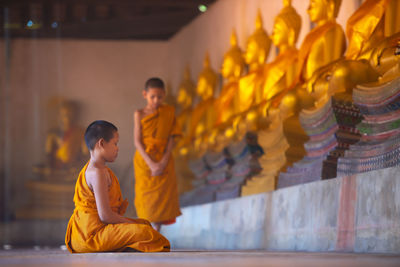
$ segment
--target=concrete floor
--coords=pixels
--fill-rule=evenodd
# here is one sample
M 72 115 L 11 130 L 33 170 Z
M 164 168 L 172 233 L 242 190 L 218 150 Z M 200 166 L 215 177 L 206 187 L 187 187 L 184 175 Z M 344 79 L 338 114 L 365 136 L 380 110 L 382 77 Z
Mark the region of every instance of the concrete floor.
M 242 266 L 306 266 L 308 267 L 319 266 L 327 267 L 332 266 L 356 266 L 369 267 L 400 266 L 400 255 L 333 253 L 276 252 L 258 251 L 175 251 L 168 253 L 106 253 L 74 254 L 58 249 L 37 249 L 22 249 L 0 250 L 0 266 L 55 266 L 59 267 L 70 266 L 110 266 L 114 267 L 125 266 L 135 267 L 138 266 L 150 267 L 154 266 L 188 266 L 192 267 L 199 266 L 205 266 L 209 267 L 218 266 L 227 266 L 231 267 Z

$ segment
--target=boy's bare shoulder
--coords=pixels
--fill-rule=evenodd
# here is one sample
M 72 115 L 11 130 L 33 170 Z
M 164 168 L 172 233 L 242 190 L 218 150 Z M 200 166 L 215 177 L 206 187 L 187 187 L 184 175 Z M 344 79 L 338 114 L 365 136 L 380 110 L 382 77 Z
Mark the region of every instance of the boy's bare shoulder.
M 85 175 L 86 179 L 86 181 L 89 187 L 92 188 L 92 184 L 93 182 L 97 182 L 98 180 L 103 178 L 106 174 L 107 169 L 103 168 L 102 169 L 94 167 L 90 167 L 92 168 L 87 168 Z

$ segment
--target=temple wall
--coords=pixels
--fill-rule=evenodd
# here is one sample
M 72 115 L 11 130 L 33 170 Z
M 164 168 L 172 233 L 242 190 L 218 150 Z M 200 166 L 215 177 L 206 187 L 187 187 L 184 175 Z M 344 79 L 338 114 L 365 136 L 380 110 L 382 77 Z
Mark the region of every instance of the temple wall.
M 171 241 L 173 248 L 198 249 L 262 249 L 288 251 L 337 251 L 383 253 L 400 253 L 400 180 L 398 176 L 400 167 L 395 167 L 346 177 L 338 178 L 310 183 L 286 188 L 272 192 L 196 206 L 182 208 L 183 215 L 177 218 L 177 224 L 163 227 L 161 232 Z

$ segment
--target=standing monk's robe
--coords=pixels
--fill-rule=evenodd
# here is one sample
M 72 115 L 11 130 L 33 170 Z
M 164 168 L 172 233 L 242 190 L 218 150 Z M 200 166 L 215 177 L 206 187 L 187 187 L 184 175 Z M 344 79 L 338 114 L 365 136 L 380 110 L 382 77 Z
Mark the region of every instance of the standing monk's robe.
M 130 219 L 132 223 L 104 224 L 100 220 L 96 206 L 94 194 L 87 184 L 85 174 L 88 164 L 88 162 L 81 171 L 76 184 L 74 197 L 75 209 L 69 221 L 65 238 L 65 243 L 68 249 L 72 253 L 98 252 L 111 251 L 122 251 L 128 248 L 143 252 L 152 252 L 169 251 L 170 247 L 169 241 L 163 236 L 152 228 L 149 222 L 143 219 Z M 128 205 L 127 201 L 122 199 L 119 182 L 117 178 L 109 168 L 108 169 L 112 182 L 108 192 L 110 205 L 113 211 L 123 215 Z
M 174 223 L 177 216 L 181 215 L 179 204 L 176 174 L 175 175 L 174 161 L 171 154 L 168 164 L 162 174 L 158 176 L 152 176 L 151 171 L 138 150 L 136 150 L 134 160 L 135 182 L 135 204 L 137 215 L 152 222 L 166 224 Z M 175 118 L 175 108 L 164 104 L 158 108 L 155 113 L 148 115 L 141 119 L 142 142 L 145 148 L 145 151 L 153 161 L 158 162 L 162 159 L 169 139 L 169 137 L 182 136 Z

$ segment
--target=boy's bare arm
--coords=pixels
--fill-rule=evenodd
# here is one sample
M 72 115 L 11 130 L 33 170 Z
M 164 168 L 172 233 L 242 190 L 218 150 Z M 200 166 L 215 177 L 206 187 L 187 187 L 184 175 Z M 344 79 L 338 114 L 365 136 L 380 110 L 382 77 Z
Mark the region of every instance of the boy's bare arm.
M 106 174 L 104 170 L 96 170 L 93 172 L 87 173 L 87 180 L 89 180 L 89 186 L 91 186 L 94 193 L 97 208 L 100 220 L 104 223 L 108 224 L 125 223 L 130 223 L 131 221 L 115 212 L 111 209 L 108 196 L 108 187 L 107 178 Z
M 143 146 L 141 132 L 140 115 L 139 111 L 135 111 L 134 116 L 134 144 L 136 148 L 139 152 L 144 160 L 147 164 L 152 172 L 153 176 L 155 173 L 157 168 L 157 163 L 153 161 L 150 157 L 145 151 L 144 144 Z

